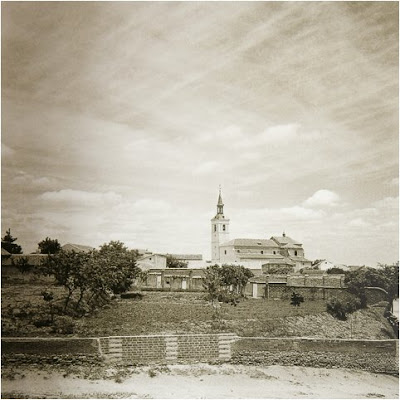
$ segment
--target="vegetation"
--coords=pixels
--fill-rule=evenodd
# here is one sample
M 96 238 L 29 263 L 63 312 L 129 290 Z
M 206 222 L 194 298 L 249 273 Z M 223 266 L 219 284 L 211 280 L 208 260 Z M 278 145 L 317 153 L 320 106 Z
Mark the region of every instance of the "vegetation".
M 388 291 L 388 300 L 391 304 L 395 298 L 398 298 L 399 294 L 399 263 L 391 265 L 381 265 L 377 268 L 364 267 L 354 271 L 349 271 L 345 273 L 345 283 L 351 293 L 356 295 L 360 302 L 360 307 L 365 308 L 367 304 L 366 291 L 366 287 L 378 287 Z
M 117 294 L 127 291 L 136 277 L 140 273 L 140 269 L 136 265 L 137 251 L 129 251 L 120 241 L 111 241 L 110 243 L 102 245 L 99 251 L 95 250 L 87 253 L 70 251 L 60 251 L 53 255 L 49 255 L 48 261 L 43 264 L 41 268 L 41 272 L 46 275 L 54 276 L 57 284 L 63 286 L 66 290 L 66 294 L 64 304 L 62 311 L 66 314 L 72 298 L 75 296 L 76 300 L 73 308 L 76 313 L 84 313 L 106 302 L 112 293 Z
M 47 238 L 38 243 L 38 248 L 40 249 L 40 253 L 43 254 L 54 254 L 58 253 L 61 249 L 61 246 L 57 239 L 50 239 L 49 237 L 45 237 Z
M 187 268 L 188 266 L 188 264 L 182 261 L 181 261 L 170 255 L 167 255 L 166 263 L 166 267 L 169 268 Z
M 19 239 L 15 238 L 11 235 L 10 228 L 6 231 L 5 235 L 2 239 L 2 248 L 9 252 L 11 254 L 22 254 L 22 247 L 15 243 L 13 243 Z
M 336 298 L 333 298 L 328 301 L 327 306 L 327 312 L 337 319 L 345 321 L 347 318 L 348 314 L 353 312 L 360 308 L 360 302 L 356 300 L 345 302 L 340 300 Z
M 299 307 L 301 303 L 305 302 L 304 301 L 304 297 L 294 292 L 293 292 L 291 296 L 291 300 L 290 304 L 293 306 L 295 306 Z
M 24 274 L 32 271 L 33 267 L 29 262 L 27 257 L 22 257 L 14 261 L 12 258 L 12 265 L 16 267 L 20 273 Z
M 337 267 L 333 267 L 326 270 L 327 274 L 345 274 L 345 271 L 341 268 Z
M 271 266 L 267 266 L 263 272 L 264 272 L 267 274 L 281 274 L 286 275 L 294 272 L 294 267 L 289 265 L 269 265 Z
M 204 280 L 203 285 L 207 292 L 207 297 L 214 305 L 216 301 L 229 302 L 236 305 L 240 298 L 244 296 L 244 289 L 248 281 L 248 279 L 255 275 L 250 270 L 242 266 L 224 265 L 220 266 L 216 264 L 215 265 L 207 267 Z

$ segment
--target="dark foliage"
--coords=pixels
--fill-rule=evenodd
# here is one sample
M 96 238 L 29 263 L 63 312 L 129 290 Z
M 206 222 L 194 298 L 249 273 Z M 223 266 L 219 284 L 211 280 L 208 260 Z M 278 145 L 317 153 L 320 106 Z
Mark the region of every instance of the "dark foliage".
M 293 292 L 291 296 L 291 300 L 290 304 L 294 306 L 298 306 L 298 308 L 303 301 L 304 303 L 304 297 L 294 292 Z
M 38 243 L 38 248 L 40 249 L 40 253 L 43 254 L 54 254 L 58 253 L 61 249 L 61 246 L 57 239 L 50 239 L 49 237 L 45 237 L 47 238 Z
M 22 254 L 22 247 L 15 243 L 14 243 L 17 239 L 12 236 L 9 228 L 6 232 L 5 236 L 2 239 L 2 248 L 3 248 L 11 254 Z

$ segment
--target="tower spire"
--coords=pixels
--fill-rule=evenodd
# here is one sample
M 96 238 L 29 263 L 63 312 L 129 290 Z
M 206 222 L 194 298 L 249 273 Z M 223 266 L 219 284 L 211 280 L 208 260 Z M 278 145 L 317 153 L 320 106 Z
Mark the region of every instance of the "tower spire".
M 219 185 L 219 194 L 217 206 L 217 216 L 218 214 L 223 215 L 223 207 L 224 205 L 222 200 L 221 191 L 221 185 Z

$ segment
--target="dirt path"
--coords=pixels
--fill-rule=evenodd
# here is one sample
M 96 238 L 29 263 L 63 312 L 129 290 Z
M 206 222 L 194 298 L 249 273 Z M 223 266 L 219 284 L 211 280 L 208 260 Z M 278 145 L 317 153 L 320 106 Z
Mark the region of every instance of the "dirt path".
M 182 365 L 170 366 L 165 369 L 145 367 L 138 369 L 124 370 L 125 377 L 111 373 L 113 379 L 83 379 L 71 375 L 63 376 L 63 372 L 52 372 L 18 369 L 18 374 L 3 373 L 2 386 L 2 398 L 18 397 L 41 398 L 177 398 L 181 399 L 188 398 L 233 398 L 338 398 L 399 398 L 398 377 L 341 369 L 322 369 L 303 367 L 283 367 L 279 366 L 259 367 L 232 365 L 213 366 L 205 364 L 197 364 L 193 366 Z

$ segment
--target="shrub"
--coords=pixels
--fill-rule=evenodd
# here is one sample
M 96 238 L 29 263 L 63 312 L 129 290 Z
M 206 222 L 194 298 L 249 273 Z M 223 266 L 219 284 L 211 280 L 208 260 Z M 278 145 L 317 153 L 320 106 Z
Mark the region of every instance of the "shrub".
M 74 331 L 75 326 L 75 322 L 71 317 L 67 316 L 59 316 L 55 318 L 53 323 L 52 332 L 56 333 L 67 334 L 72 334 Z
M 131 298 L 141 300 L 143 298 L 143 294 L 142 293 L 134 292 L 127 292 L 125 293 L 121 293 L 120 297 L 126 299 Z
M 301 303 L 304 302 L 304 297 L 294 292 L 293 292 L 291 296 L 291 300 L 290 304 L 294 306 L 300 306 Z
M 327 304 L 327 312 L 336 318 L 343 321 L 347 320 L 347 314 L 351 313 L 362 307 L 361 306 L 361 302 L 358 300 L 351 300 L 347 302 L 344 302 L 336 298 L 331 298 Z

